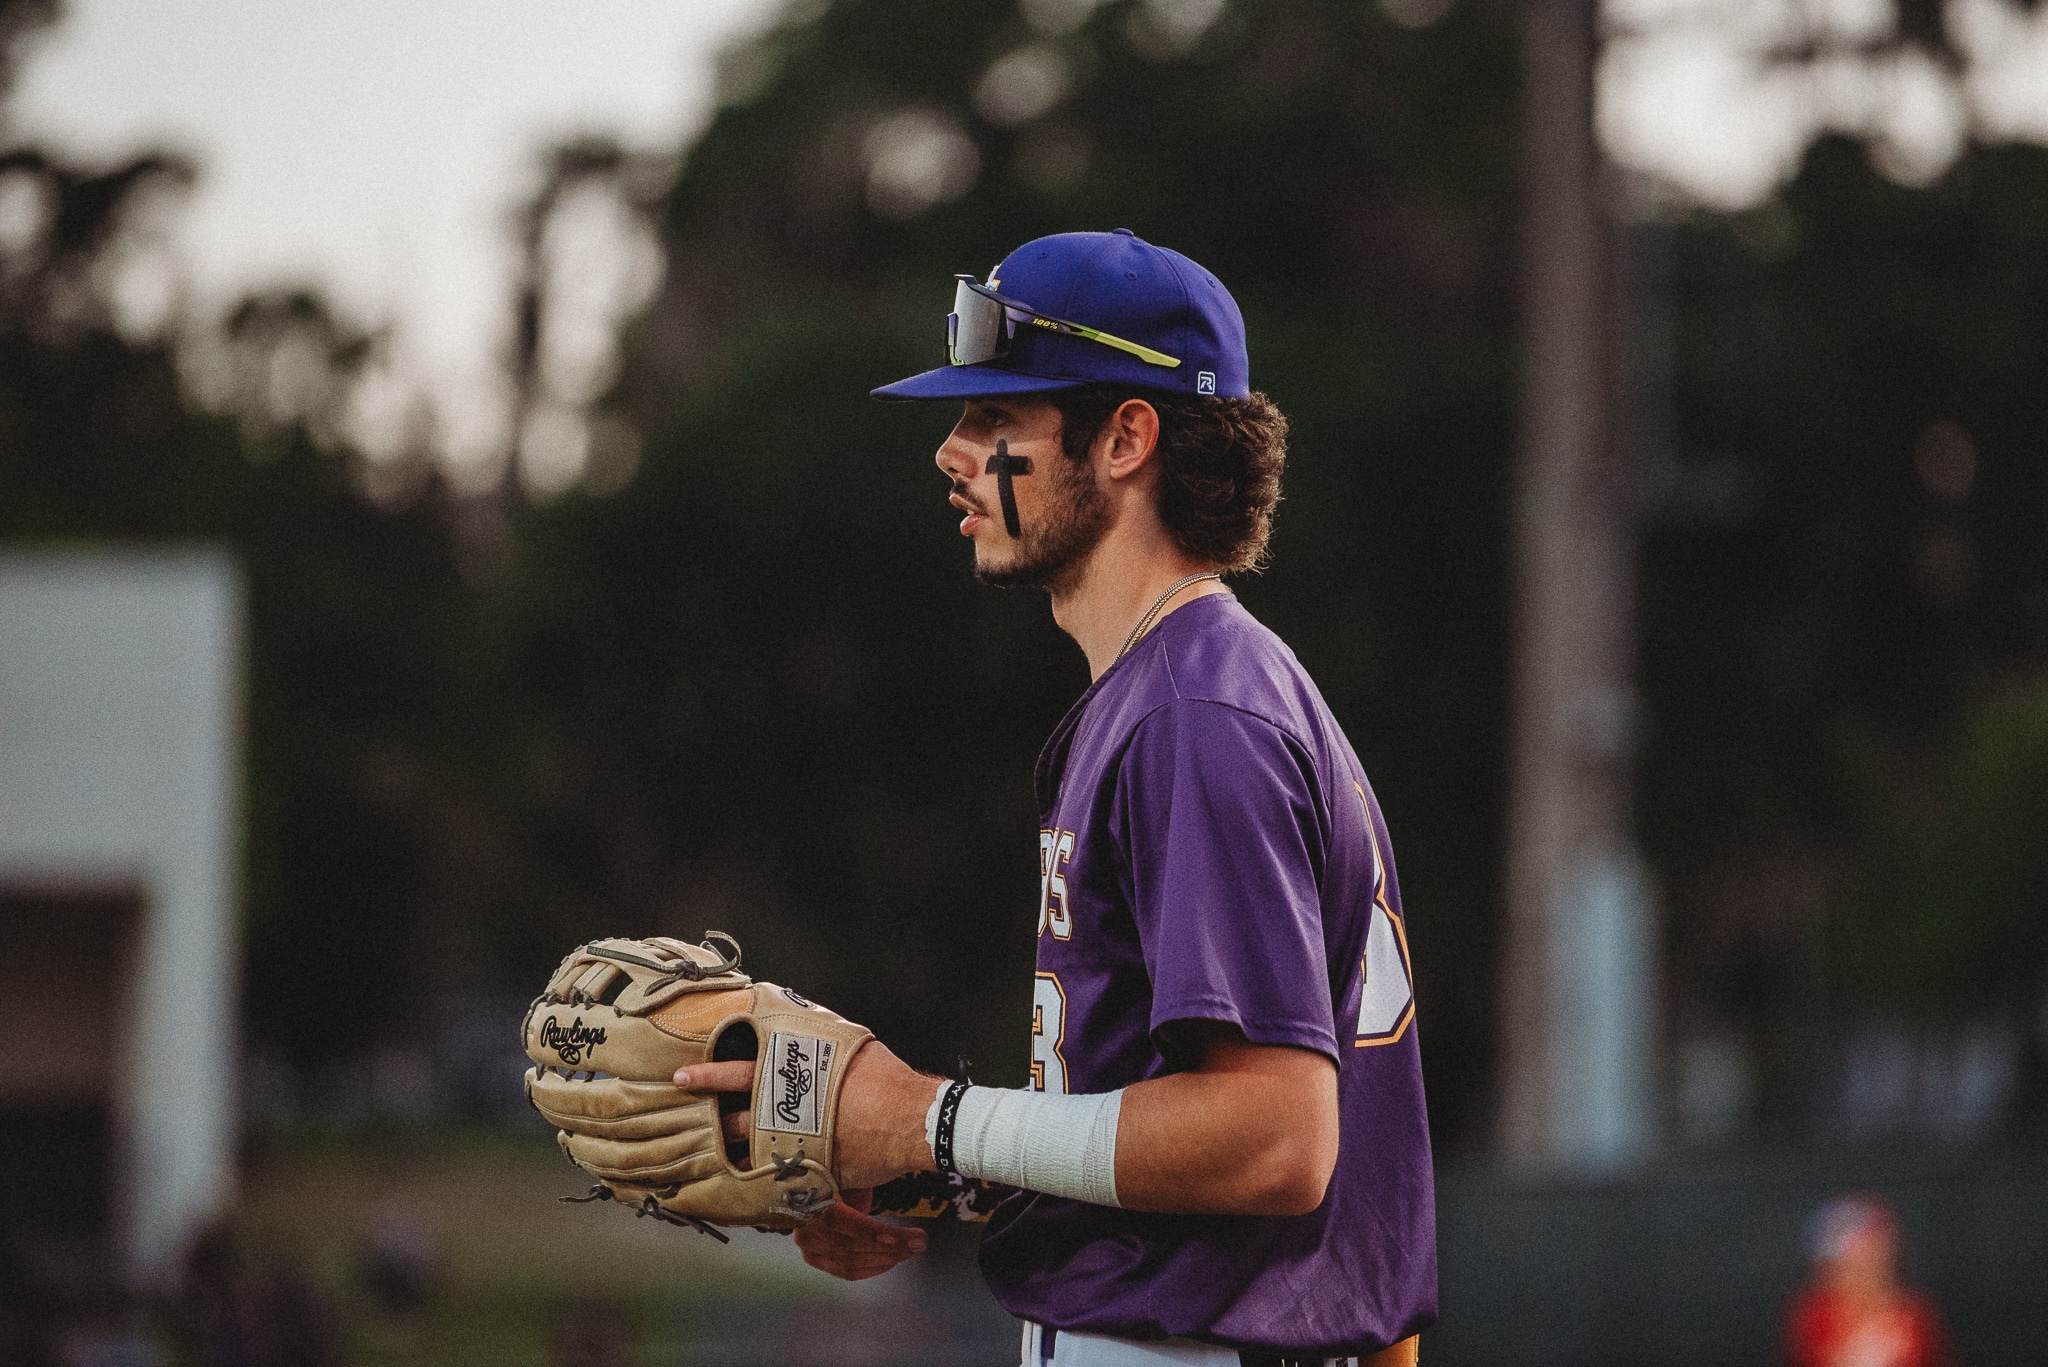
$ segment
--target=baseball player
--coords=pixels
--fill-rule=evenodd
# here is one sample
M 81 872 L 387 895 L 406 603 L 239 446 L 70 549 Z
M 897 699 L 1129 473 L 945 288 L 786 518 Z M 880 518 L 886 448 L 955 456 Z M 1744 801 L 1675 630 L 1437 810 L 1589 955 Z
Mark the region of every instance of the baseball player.
M 874 391 L 879 398 L 960 401 L 962 414 L 936 455 L 983 582 L 1045 588 L 1056 620 L 1085 653 L 1093 682 L 1054 732 L 1038 762 L 1040 888 L 1028 1089 L 996 1089 L 917 1074 L 877 1040 L 857 1046 L 839 1093 L 833 1167 L 847 1195 L 795 1233 L 808 1263 L 846 1279 L 871 1276 L 922 1250 L 925 1235 L 865 1215 L 863 1191 L 908 1172 L 1014 1187 L 989 1219 L 980 1261 L 997 1300 L 1025 1321 L 1024 1367 L 1408 1362 L 1437 1302 L 1432 1175 L 1408 952 L 1388 833 L 1357 757 L 1299 661 L 1229 593 L 1223 578 L 1262 563 L 1284 462 L 1285 418 L 1251 386 L 1242 317 L 1228 291 L 1199 264 L 1121 230 L 1045 237 L 1013 251 L 984 283 L 958 276 L 945 366 Z M 754 1064 L 714 1063 L 676 1073 L 677 1086 L 702 1091 L 750 1087 Z M 744 1138 L 749 1120 L 744 1109 L 725 1117 L 728 1138 Z M 973 736 L 971 699 L 958 729 Z

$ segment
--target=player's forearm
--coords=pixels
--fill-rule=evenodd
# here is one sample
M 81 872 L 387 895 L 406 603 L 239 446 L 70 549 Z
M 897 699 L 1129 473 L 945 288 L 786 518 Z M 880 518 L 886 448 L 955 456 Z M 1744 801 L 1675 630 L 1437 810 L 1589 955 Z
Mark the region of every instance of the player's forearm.
M 1336 1071 L 1328 1057 L 1310 1050 L 1256 1045 L 1209 1030 L 1201 1040 L 1202 1061 L 1196 1069 L 1133 1084 L 1112 1098 L 1061 1097 L 974 1089 L 975 1103 L 964 1104 L 959 1171 L 969 1176 L 1152 1212 L 1266 1215 L 1302 1214 L 1319 1206 L 1335 1165 L 1338 1145 Z M 865 1189 L 906 1173 L 936 1170 L 933 1126 L 947 1082 L 913 1071 L 877 1040 L 868 1042 L 849 1065 L 836 1126 L 835 1166 L 841 1186 Z M 1090 1108 L 1085 1101 L 1114 1099 L 1115 1109 Z
M 1073 1095 L 949 1085 L 927 1114 L 929 1146 L 943 1170 L 950 1161 L 962 1175 L 1085 1202 L 1166 1213 L 1281 1215 L 1307 1212 L 1320 1204 L 1335 1157 L 1334 1095 L 1328 1062 L 1307 1054 L 1313 1072 L 1287 1066 L 1278 1079 L 1251 1072 L 1194 1072 L 1140 1083 L 1111 1093 Z
M 1287 1215 L 1310 1212 L 1320 1204 L 1336 1161 L 1338 1134 L 1334 1068 L 1323 1065 L 1278 1076 L 1257 1072 L 1199 1072 L 1176 1074 L 1138 1083 L 1125 1089 L 1116 1150 L 1116 1181 L 1119 1204 L 1128 1209 L 1168 1213 Z
M 1205 1031 L 1199 1068 L 1102 1094 L 1070 1095 L 945 1084 L 927 1105 L 925 1143 L 914 1148 L 917 1160 L 970 1177 L 1087 1202 L 1165 1213 L 1298 1214 L 1319 1206 L 1335 1165 L 1338 1139 L 1335 1070 L 1327 1056 L 1309 1050 L 1247 1044 L 1232 1028 L 1228 1035 Z

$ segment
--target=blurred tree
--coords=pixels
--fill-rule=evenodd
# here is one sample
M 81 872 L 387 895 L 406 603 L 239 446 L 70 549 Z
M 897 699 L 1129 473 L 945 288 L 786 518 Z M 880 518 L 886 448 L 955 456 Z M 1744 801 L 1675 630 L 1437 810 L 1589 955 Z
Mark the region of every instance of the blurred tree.
M 160 533 L 191 514 L 197 493 L 195 468 L 170 451 L 183 423 L 176 373 L 168 349 L 122 336 L 107 286 L 125 231 L 144 202 L 189 180 L 190 169 L 170 158 L 149 154 L 105 170 L 77 170 L 30 148 L 0 152 L 0 212 L 8 221 L 0 258 L 0 385 L 7 393 L 5 429 L 0 435 L 0 486 L 8 490 L 5 518 L 17 534 L 94 529 L 127 536 Z
M 1958 1014 L 2045 971 L 2040 937 L 1985 929 L 2031 913 L 2024 902 L 1991 907 L 2022 885 L 1988 869 L 1937 892 L 1957 871 L 1950 849 L 1956 820 L 1989 820 L 1981 799 L 1940 795 L 1990 785 L 2019 798 L 2019 779 L 1989 779 L 1991 756 L 2025 733 L 2018 720 L 1969 722 L 1980 698 L 2048 675 L 2048 469 L 2034 455 L 2048 440 L 2048 338 L 2038 325 L 2048 302 L 2048 152 L 2032 147 L 1975 148 L 1937 185 L 1913 190 L 1882 178 L 1855 142 L 1821 142 L 1782 197 L 1741 216 L 1694 215 L 1669 231 L 1676 344 L 1673 427 L 1676 451 L 1644 552 L 1643 677 L 1649 713 L 1638 819 L 1671 895 L 1671 981 L 1681 1011 L 1751 1028 L 1763 1076 L 1768 1129 L 1800 1133 L 1825 1097 L 1814 1075 L 1840 1010 L 1911 995 L 1873 989 L 1913 981 Z M 1996 939 L 2006 958 L 1996 979 L 1979 979 L 1977 958 Z M 1960 765 L 1985 777 L 1943 779 L 1958 738 Z M 2015 840 L 2023 816 L 1997 818 Z
M 1917 1017 L 1946 1024 L 2025 1007 L 2038 998 L 2048 974 L 2048 691 L 2038 686 L 1991 700 L 1972 710 L 1943 778 L 1935 815 L 1919 838 L 1902 840 L 1901 856 L 1879 866 L 1893 877 L 1877 897 L 1881 914 L 1872 928 L 1873 976 L 1889 1000 Z

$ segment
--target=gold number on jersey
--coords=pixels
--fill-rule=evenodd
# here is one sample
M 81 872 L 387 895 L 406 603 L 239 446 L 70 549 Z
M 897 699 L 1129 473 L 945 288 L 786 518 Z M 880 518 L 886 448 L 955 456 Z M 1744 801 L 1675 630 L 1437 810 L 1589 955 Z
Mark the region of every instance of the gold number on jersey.
M 1055 974 L 1040 971 L 1035 976 L 1032 1014 L 1031 1085 L 1034 1090 L 1062 1094 L 1067 1092 L 1066 1069 L 1061 1050 L 1064 1039 L 1066 998 Z

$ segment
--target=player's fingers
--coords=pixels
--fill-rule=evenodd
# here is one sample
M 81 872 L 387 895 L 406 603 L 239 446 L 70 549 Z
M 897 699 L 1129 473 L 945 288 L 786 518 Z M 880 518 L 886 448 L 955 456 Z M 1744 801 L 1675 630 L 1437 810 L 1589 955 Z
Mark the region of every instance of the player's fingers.
M 810 1266 L 844 1280 L 862 1280 L 890 1270 L 916 1254 L 910 1253 L 884 1254 L 848 1254 L 836 1251 L 817 1251 L 800 1248 L 804 1261 Z
M 797 1242 L 798 1247 L 807 1254 L 823 1258 L 848 1259 L 874 1258 L 899 1260 L 916 1255 L 924 1250 L 925 1244 L 921 1239 L 904 1238 L 889 1240 L 850 1238 L 821 1231 Z
M 875 1220 L 847 1204 L 842 1194 L 835 1202 L 816 1217 L 799 1227 L 798 1233 L 811 1232 L 841 1234 L 871 1226 L 879 1226 L 880 1222 Z
M 720 1121 L 724 1138 L 729 1141 L 746 1141 L 751 1135 L 751 1118 L 747 1111 L 742 1110 L 723 1115 Z
M 826 1271 L 839 1279 L 850 1281 L 865 1280 L 893 1270 L 899 1263 L 893 1260 L 882 1263 L 852 1263 L 828 1267 L 820 1266 L 820 1270 Z
M 852 1240 L 821 1234 L 813 1234 L 806 1238 L 795 1240 L 797 1247 L 808 1255 L 838 1261 L 873 1258 L 880 1259 L 898 1259 L 914 1255 L 920 1249 L 908 1244 L 885 1244 Z
M 826 1211 L 820 1219 L 812 1222 L 807 1228 L 818 1230 L 821 1237 L 842 1240 L 854 1245 L 921 1250 L 928 1240 L 924 1230 L 884 1223 L 841 1201 Z
M 922 1233 L 886 1223 L 868 1214 L 873 1198 L 872 1188 L 841 1191 L 834 1205 L 825 1212 L 823 1220 L 829 1227 L 883 1233 Z
M 752 1061 L 740 1060 L 736 1061 L 704 1063 L 676 1070 L 672 1079 L 675 1085 L 695 1092 L 717 1092 L 750 1091 L 753 1085 L 755 1065 Z
M 795 1240 L 799 1247 L 809 1251 L 840 1256 L 886 1255 L 899 1258 L 913 1255 L 925 1249 L 927 1237 L 923 1230 L 883 1224 L 842 1205 L 833 1208 L 796 1230 Z
M 871 1253 L 905 1253 L 918 1251 L 922 1246 L 922 1236 L 912 1237 L 911 1231 L 889 1231 L 879 1234 L 870 1231 L 835 1227 L 818 1220 L 798 1231 L 797 1243 L 800 1247 L 848 1255 Z

